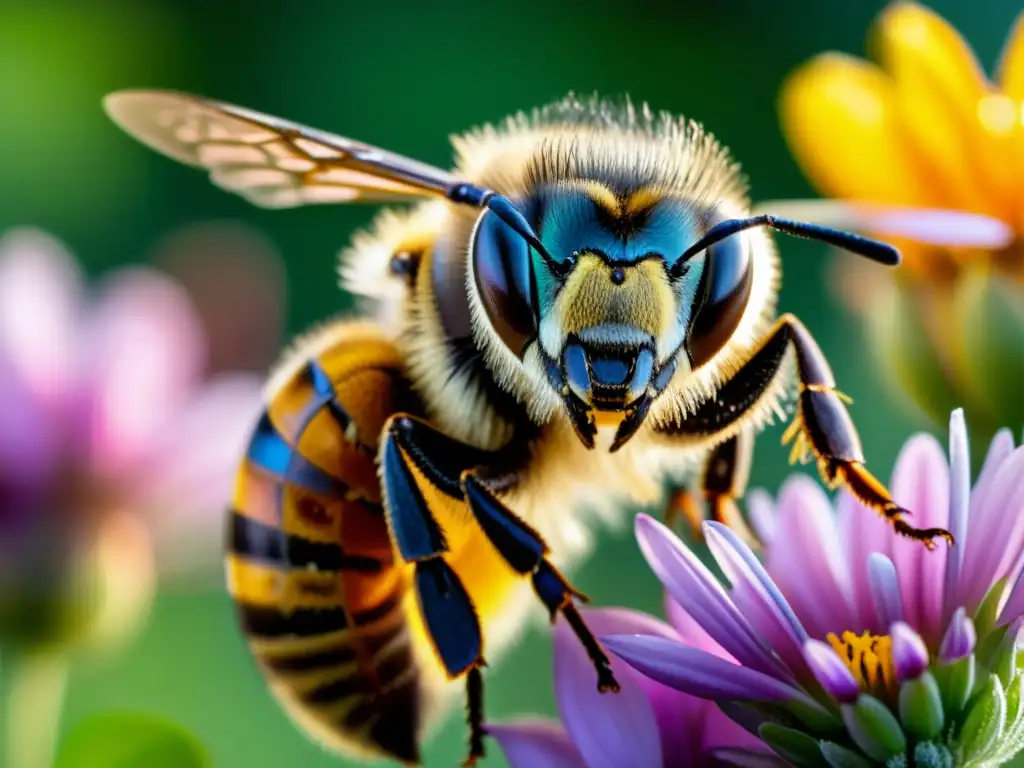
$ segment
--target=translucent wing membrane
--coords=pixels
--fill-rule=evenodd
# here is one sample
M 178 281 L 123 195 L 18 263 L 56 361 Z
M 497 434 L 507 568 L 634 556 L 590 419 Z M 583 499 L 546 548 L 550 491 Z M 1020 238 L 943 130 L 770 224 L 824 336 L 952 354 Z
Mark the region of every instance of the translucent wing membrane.
M 959 211 L 879 205 L 828 200 L 789 200 L 764 202 L 757 205 L 754 214 L 765 213 L 829 227 L 869 233 L 877 237 L 905 238 L 929 245 L 969 247 L 996 249 L 1004 247 L 1014 239 L 1013 229 L 1004 222 L 981 215 Z
M 173 92 L 161 91 L 122 91 L 108 95 L 103 103 L 108 114 L 121 128 L 151 148 L 181 162 L 209 170 L 211 181 L 261 207 L 280 208 L 311 204 L 361 202 L 390 202 L 431 195 L 445 195 L 459 180 L 444 170 L 353 140 L 224 103 Z

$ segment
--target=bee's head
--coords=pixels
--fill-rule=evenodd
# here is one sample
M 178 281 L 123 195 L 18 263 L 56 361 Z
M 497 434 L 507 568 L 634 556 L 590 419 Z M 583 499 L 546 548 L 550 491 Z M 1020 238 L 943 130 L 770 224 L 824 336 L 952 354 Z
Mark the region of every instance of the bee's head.
M 561 401 L 580 440 L 591 448 L 599 425 L 618 425 L 611 450 L 616 450 L 638 431 L 653 403 L 680 369 L 693 370 L 710 360 L 734 334 L 749 300 L 752 284 L 752 239 L 735 235 L 752 226 L 767 225 L 795 234 L 825 239 L 845 247 L 858 246 L 874 258 L 890 262 L 899 255 L 888 246 L 844 233 L 769 217 L 730 218 L 726 205 L 697 205 L 694 201 L 641 190 L 623 200 L 597 184 L 557 187 L 532 201 L 511 227 L 509 217 L 487 209 L 478 220 L 471 237 L 472 281 L 487 323 L 511 356 L 539 367 Z

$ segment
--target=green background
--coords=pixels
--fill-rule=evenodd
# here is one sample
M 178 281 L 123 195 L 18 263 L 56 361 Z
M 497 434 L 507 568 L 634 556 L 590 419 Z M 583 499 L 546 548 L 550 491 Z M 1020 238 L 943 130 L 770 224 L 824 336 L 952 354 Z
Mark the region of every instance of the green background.
M 518 3 L 384 2 L 191 2 L 4 2 L 0 4 L 0 231 L 14 225 L 39 225 L 65 241 L 93 273 L 144 258 L 157 239 L 184 224 L 205 220 L 241 220 L 267 234 L 287 258 L 288 328 L 291 334 L 349 304 L 333 281 L 336 253 L 374 211 L 363 207 L 325 207 L 263 212 L 213 188 L 201 175 L 155 155 L 113 128 L 99 108 L 103 93 L 125 87 L 166 87 L 204 94 L 365 140 L 442 166 L 450 159 L 446 135 L 576 92 L 629 93 L 635 100 L 698 119 L 732 149 L 751 179 L 756 199 L 810 194 L 778 131 L 775 101 L 780 81 L 792 67 L 824 48 L 862 54 L 865 33 L 881 2 L 719 0 L 715 2 L 561 2 L 522 0 Z M 75 669 L 67 703 L 65 729 L 95 710 L 135 708 L 171 717 L 198 734 L 219 766 L 339 765 L 293 729 L 267 695 L 238 635 L 226 595 L 217 591 L 163 594 L 142 637 L 122 658 Z M 829 357 L 842 390 L 850 394 L 870 464 L 885 478 L 902 440 L 927 424 L 889 399 L 863 359 L 858 332 L 826 288 L 824 249 L 786 239 L 781 305 L 804 319 Z M 488 712 L 494 719 L 527 712 L 554 713 L 548 637 L 535 631 L 506 660 L 487 671 Z M 660 595 L 630 536 L 606 536 L 576 583 L 599 603 L 659 611 Z M 933 3 L 964 33 L 991 69 L 1019 2 Z M 776 426 L 759 443 L 752 481 L 774 492 L 789 470 Z M 463 751 L 464 730 L 459 712 L 426 749 L 427 765 L 452 766 Z M 485 766 L 503 765 L 494 746 Z

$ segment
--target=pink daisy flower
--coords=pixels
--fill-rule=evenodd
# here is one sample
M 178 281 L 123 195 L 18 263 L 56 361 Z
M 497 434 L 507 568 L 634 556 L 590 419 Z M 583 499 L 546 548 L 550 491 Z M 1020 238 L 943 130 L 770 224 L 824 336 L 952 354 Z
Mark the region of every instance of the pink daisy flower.
M 916 525 L 949 528 L 957 538 L 955 547 L 929 552 L 915 542 L 896 538 L 884 521 L 843 494 L 834 509 L 827 495 L 806 476 L 793 476 L 783 487 L 776 505 L 762 493 L 750 496 L 751 519 L 764 545 L 764 563 L 729 529 L 711 521 L 704 525 L 707 542 L 728 583 L 728 588 L 664 526 L 645 515 L 637 518 L 637 539 L 652 569 L 682 608 L 734 658 L 728 661 L 681 641 L 647 633 L 621 633 L 603 639 L 609 649 L 652 680 L 679 691 L 721 702 L 737 720 L 754 729 L 786 760 L 797 765 L 1001 765 L 1024 745 L 1024 699 L 1018 652 L 1024 607 L 1024 452 L 1005 429 L 994 438 L 977 482 L 971 488 L 967 434 L 961 410 L 951 417 L 949 459 L 934 437 L 919 434 L 904 445 L 890 483 L 896 501 L 914 511 Z
M 0 636 L 29 642 L 76 635 L 85 628 L 129 624 L 149 602 L 156 575 L 187 576 L 219 562 L 223 507 L 230 494 L 235 467 L 260 406 L 261 377 L 254 373 L 226 372 L 204 379 L 210 352 L 201 320 L 180 283 L 153 269 L 136 267 L 115 271 L 87 293 L 79 267 L 59 242 L 36 230 L 15 230 L 0 238 Z

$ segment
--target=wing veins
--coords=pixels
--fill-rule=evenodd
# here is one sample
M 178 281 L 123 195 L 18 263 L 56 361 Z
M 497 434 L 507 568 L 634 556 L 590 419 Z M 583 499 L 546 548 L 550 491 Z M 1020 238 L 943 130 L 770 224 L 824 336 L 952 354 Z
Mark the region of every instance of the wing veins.
M 215 184 L 264 207 L 287 207 L 304 204 L 367 201 L 402 201 L 425 196 L 443 195 L 460 180 L 447 171 L 361 142 L 222 102 L 174 92 L 162 91 L 122 91 L 108 96 L 104 103 L 112 119 L 131 135 L 157 151 L 181 162 L 205 169 Z M 260 150 L 263 159 L 245 158 L 242 147 Z M 336 179 L 325 178 L 333 171 L 339 171 Z M 347 180 L 342 172 L 352 173 Z

